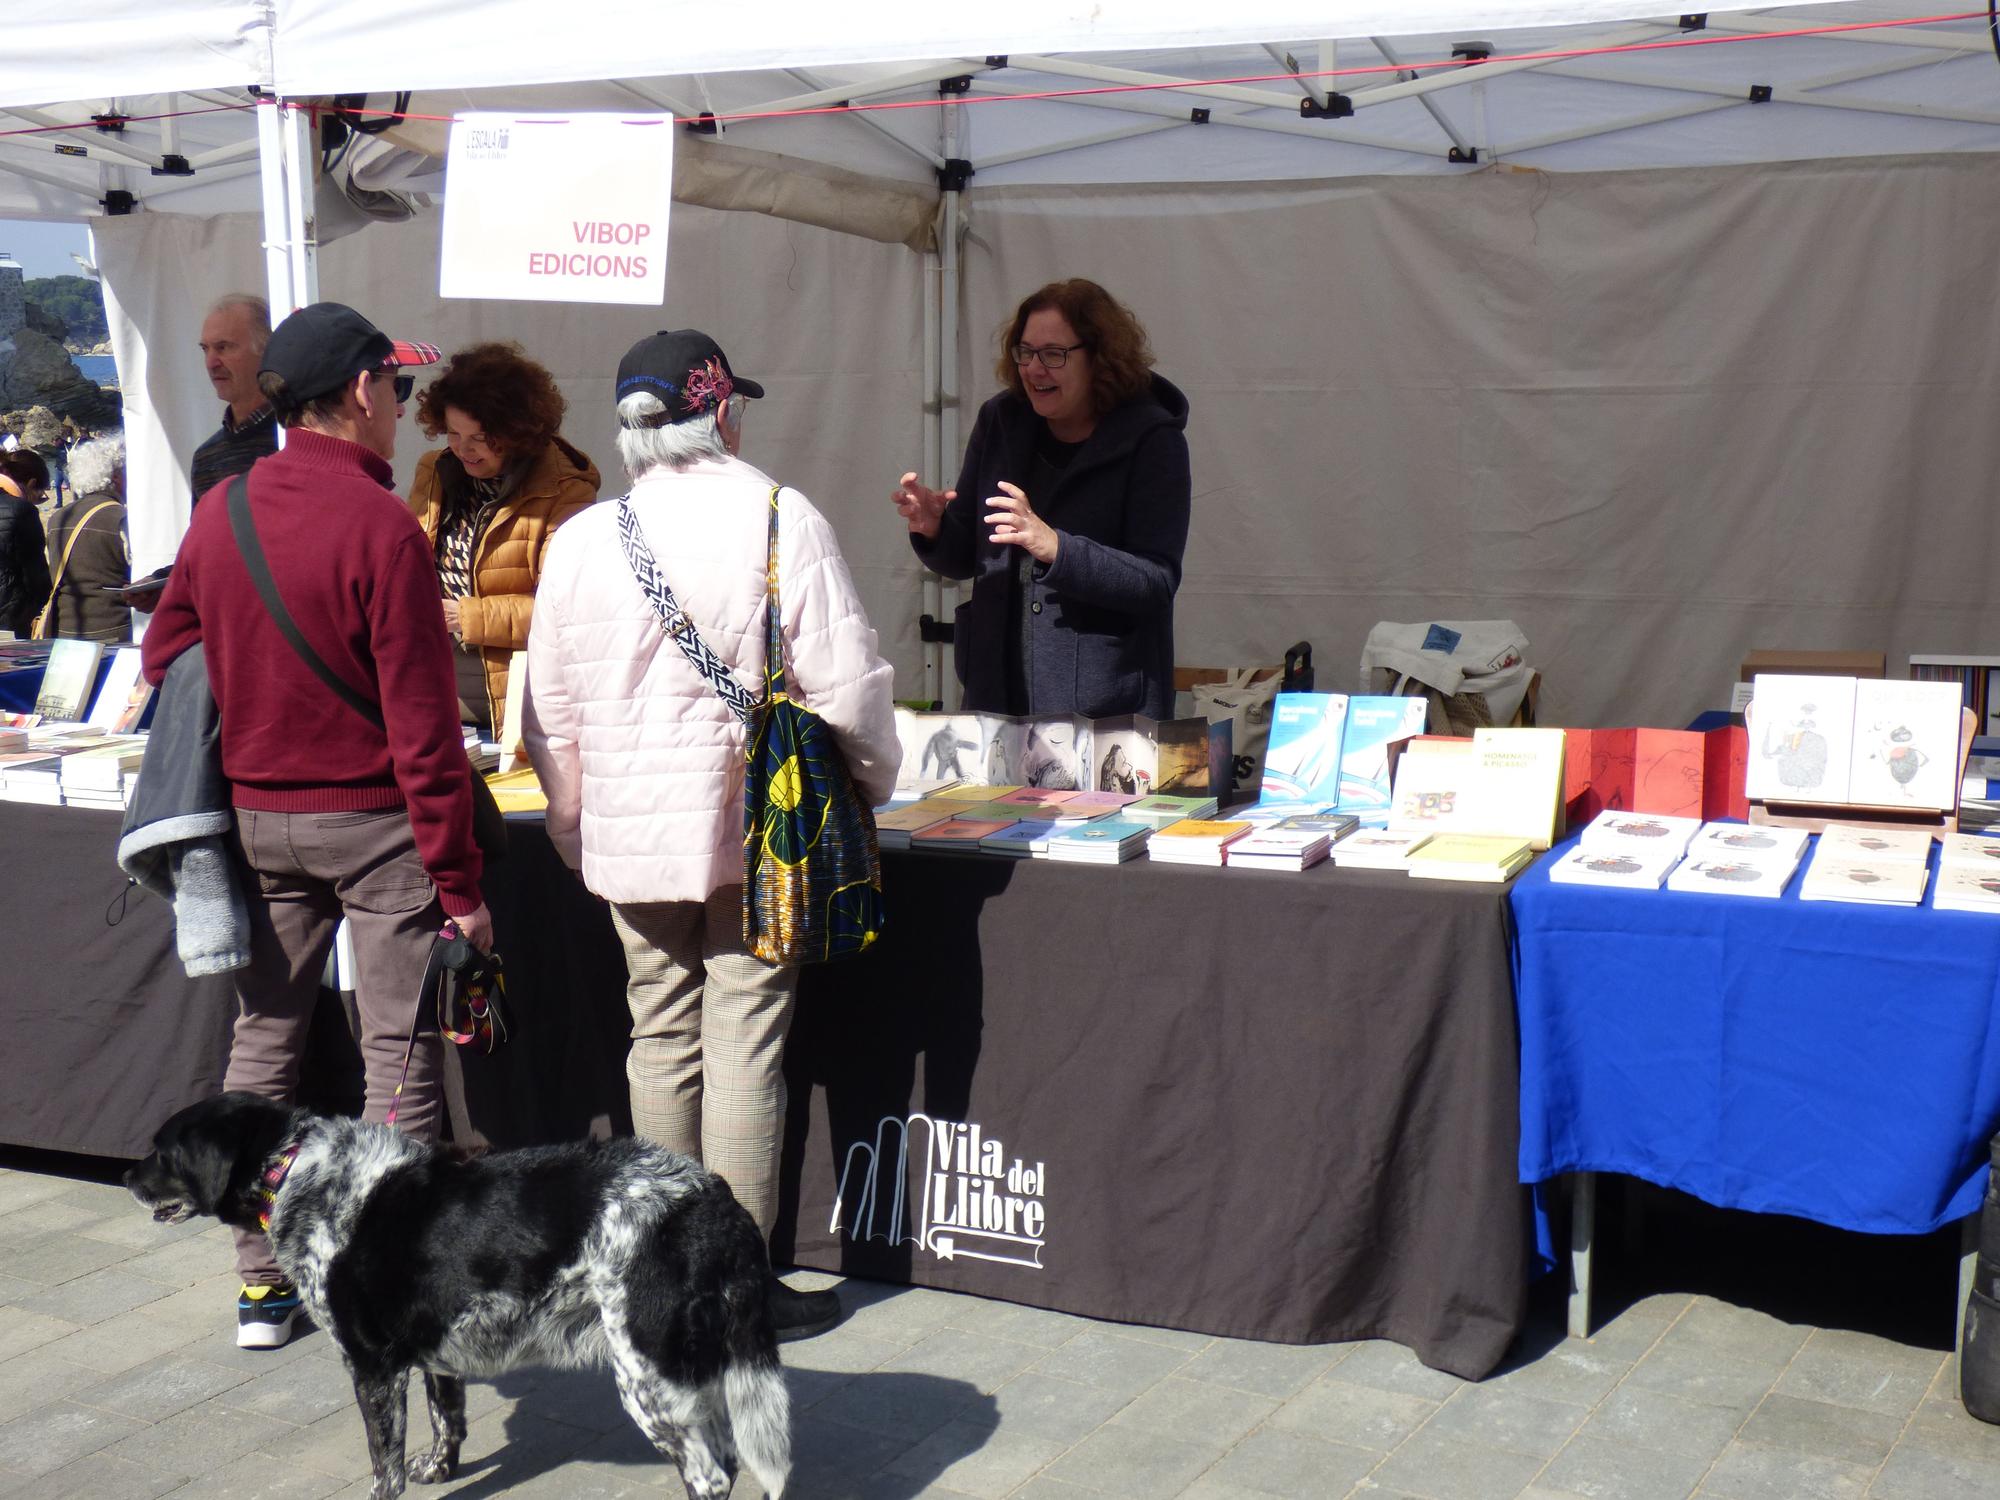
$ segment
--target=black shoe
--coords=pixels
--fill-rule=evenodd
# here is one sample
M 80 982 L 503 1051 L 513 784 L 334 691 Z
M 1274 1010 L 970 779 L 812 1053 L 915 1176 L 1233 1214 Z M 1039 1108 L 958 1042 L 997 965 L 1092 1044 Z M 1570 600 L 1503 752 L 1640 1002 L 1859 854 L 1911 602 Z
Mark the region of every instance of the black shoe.
M 796 1291 L 772 1274 L 767 1285 L 767 1299 L 779 1342 L 803 1339 L 827 1331 L 839 1321 L 842 1309 L 833 1291 L 807 1292 Z

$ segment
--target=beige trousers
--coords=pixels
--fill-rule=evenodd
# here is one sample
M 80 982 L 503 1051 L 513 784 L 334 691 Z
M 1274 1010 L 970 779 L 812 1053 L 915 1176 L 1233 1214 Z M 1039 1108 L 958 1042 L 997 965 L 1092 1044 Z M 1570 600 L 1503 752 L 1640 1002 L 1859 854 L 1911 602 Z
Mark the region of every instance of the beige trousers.
M 724 1179 L 767 1239 L 775 1222 L 786 1092 L 782 1071 L 783 1048 L 793 1012 L 796 972 L 768 966 L 743 950 L 741 885 L 730 885 L 712 893 L 706 902 L 613 904 L 612 916 L 626 953 L 632 1043 L 627 1066 L 634 1126 L 640 1136 L 697 1159 Z

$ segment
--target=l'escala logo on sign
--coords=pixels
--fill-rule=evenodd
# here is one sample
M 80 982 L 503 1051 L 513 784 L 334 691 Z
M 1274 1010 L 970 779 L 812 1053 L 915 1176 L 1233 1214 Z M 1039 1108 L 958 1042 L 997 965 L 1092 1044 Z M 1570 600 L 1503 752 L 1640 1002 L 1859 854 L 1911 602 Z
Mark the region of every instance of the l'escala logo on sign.
M 493 160 L 504 159 L 508 153 L 510 141 L 510 128 L 503 125 L 495 127 L 468 127 L 464 149 L 465 157 L 472 160 Z
M 883 1116 L 871 1141 L 853 1141 L 844 1158 L 829 1229 L 856 1241 L 881 1240 L 892 1246 L 912 1244 L 946 1261 L 965 1257 L 1040 1270 L 1045 1227 L 1046 1164 L 1007 1157 L 1003 1144 L 973 1123 L 938 1120 L 917 1112 L 907 1117 Z M 913 1162 L 912 1139 L 919 1143 Z M 918 1177 L 912 1191 L 911 1168 Z

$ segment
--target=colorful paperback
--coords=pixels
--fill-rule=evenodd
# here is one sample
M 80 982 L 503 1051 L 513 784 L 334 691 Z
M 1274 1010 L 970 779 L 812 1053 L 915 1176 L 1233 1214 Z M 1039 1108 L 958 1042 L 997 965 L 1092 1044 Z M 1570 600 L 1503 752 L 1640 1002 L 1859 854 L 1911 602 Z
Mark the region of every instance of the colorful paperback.
M 1121 816 L 1146 822 L 1155 826 L 1188 818 L 1205 818 L 1218 810 L 1216 799 L 1162 795 L 1155 795 L 1139 799 L 1123 809 Z
M 130 733 L 137 725 L 153 695 L 153 688 L 141 675 L 141 649 L 136 646 L 121 646 L 114 650 L 102 684 L 91 707 L 86 722 L 108 734 Z
M 1547 850 L 1556 839 L 1561 814 L 1564 759 L 1562 729 L 1478 727 L 1472 735 L 1473 770 L 1472 775 L 1473 803 L 1458 826 L 1468 832 L 1526 838 L 1535 851 Z
M 103 645 L 94 641 L 63 639 L 53 642 L 35 704 L 35 712 L 46 720 L 76 722 L 84 719 Z
M 1392 806 L 1387 825 L 1391 830 L 1441 833 L 1466 827 L 1474 765 L 1472 741 L 1468 738 L 1422 737 L 1410 740 L 1397 761 Z
M 1017 820 L 963 817 L 955 817 L 923 829 L 912 836 L 912 847 L 916 849 L 942 849 L 955 848 L 976 850 L 981 840 L 1013 825 Z
M 1429 832 L 1361 829 L 1352 833 L 1332 846 L 1331 857 L 1336 866 L 1402 871 L 1407 869 L 1407 857 L 1433 837 Z
M 1028 785 L 989 799 L 993 803 L 1030 809 L 1041 808 L 1053 809 L 1075 797 L 1077 793 L 1071 790 L 1044 788 Z
M 1053 859 L 1119 860 L 1143 848 L 1154 831 L 1152 824 L 1115 817 L 1098 820 L 1052 835 L 1048 844 L 1048 856 Z
M 1529 839 L 1504 835 L 1441 833 L 1407 856 L 1407 871 L 1414 877 L 1497 882 L 1506 880 L 1532 860 L 1533 850 Z
M 1389 762 L 1391 746 L 1424 732 L 1428 702 L 1421 696 L 1356 695 L 1349 698 L 1342 742 L 1338 805 L 1345 812 L 1364 813 L 1388 810 L 1392 804 L 1392 785 Z
M 981 851 L 1012 857 L 1026 857 L 1046 853 L 1048 841 L 1061 826 L 1053 821 L 1036 819 L 1017 822 L 981 839 L 979 845 Z
M 1279 693 L 1274 700 L 1259 801 L 1308 803 L 1330 808 L 1340 801 L 1342 781 L 1342 744 L 1349 699 L 1345 694 Z

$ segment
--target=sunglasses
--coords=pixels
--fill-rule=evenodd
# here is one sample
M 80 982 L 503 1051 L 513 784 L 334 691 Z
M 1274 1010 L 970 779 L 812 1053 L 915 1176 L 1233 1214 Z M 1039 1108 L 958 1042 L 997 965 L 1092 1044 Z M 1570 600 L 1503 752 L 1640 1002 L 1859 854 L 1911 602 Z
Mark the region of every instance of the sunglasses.
M 393 378 L 393 387 L 395 399 L 399 404 L 405 404 L 412 398 L 416 378 L 412 375 L 397 374 Z

